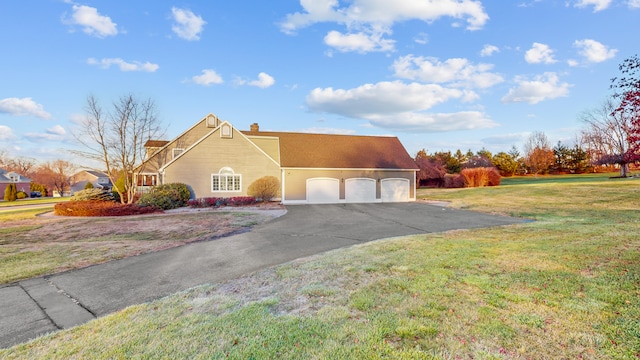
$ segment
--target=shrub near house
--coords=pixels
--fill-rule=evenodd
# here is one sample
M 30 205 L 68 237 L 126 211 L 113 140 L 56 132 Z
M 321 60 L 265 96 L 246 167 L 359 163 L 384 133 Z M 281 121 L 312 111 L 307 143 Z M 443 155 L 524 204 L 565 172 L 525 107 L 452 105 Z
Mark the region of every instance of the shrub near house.
M 191 196 L 191 192 L 186 184 L 178 183 L 173 183 L 156 186 L 150 192 L 143 194 L 138 201 L 137 204 L 141 206 L 154 207 L 165 210 L 173 209 L 186 206 Z

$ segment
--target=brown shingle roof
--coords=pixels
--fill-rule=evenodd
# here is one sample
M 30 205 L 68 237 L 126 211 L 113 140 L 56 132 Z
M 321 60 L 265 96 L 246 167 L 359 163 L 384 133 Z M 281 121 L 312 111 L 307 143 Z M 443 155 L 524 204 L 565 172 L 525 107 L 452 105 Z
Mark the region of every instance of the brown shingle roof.
M 161 140 L 148 140 L 144 145 L 145 148 L 151 147 L 152 148 L 160 148 L 164 146 L 169 143 L 169 141 Z
M 378 169 L 418 169 L 414 161 L 409 155 L 397 137 L 360 136 L 346 135 L 320 134 L 277 132 L 259 132 L 241 131 L 248 136 L 270 136 L 279 138 L 281 167 L 304 168 L 347 168 Z

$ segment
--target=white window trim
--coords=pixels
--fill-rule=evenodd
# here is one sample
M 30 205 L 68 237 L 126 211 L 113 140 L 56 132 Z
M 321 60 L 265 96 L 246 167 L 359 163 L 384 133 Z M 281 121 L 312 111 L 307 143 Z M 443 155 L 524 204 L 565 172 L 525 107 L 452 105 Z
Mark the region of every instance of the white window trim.
M 211 192 L 242 192 L 242 175 L 234 173 L 233 169 L 228 167 L 224 167 L 216 174 L 211 174 Z M 232 181 L 233 189 L 228 189 L 227 186 L 230 183 L 226 180 L 231 176 L 234 180 Z M 214 180 L 217 179 L 217 189 L 214 185 Z M 225 185 L 224 190 L 221 185 L 224 183 Z M 222 181 L 223 178 L 226 181 Z

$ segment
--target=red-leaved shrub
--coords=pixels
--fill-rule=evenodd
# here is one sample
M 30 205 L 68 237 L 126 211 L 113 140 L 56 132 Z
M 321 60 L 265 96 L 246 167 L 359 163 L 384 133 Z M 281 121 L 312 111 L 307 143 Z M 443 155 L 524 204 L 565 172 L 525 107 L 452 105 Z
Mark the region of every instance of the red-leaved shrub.
M 445 174 L 444 179 L 444 187 L 447 188 L 461 188 L 465 186 L 464 180 L 461 174 Z
M 71 201 L 60 203 L 54 205 L 54 214 L 64 216 L 122 216 L 146 214 L 159 212 L 163 211 L 154 207 L 144 207 L 134 204 L 122 204 L 110 201 L 101 201 L 89 200 L 87 201 Z
M 492 186 L 496 186 L 500 184 L 500 175 L 497 169 L 493 168 L 483 167 L 476 168 L 469 168 L 461 170 L 461 175 L 463 179 L 465 187 L 477 187 Z
M 231 206 L 243 206 L 255 204 L 257 202 L 256 198 L 249 196 L 237 196 L 239 197 L 222 198 L 216 197 L 202 198 L 189 200 L 187 204 L 188 206 L 196 208 L 212 207 Z

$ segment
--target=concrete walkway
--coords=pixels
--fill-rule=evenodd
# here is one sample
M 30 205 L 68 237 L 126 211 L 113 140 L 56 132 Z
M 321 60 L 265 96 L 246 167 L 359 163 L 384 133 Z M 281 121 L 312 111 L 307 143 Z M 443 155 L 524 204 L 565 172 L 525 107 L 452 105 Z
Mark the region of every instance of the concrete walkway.
M 278 264 L 334 249 L 379 239 L 408 235 L 514 224 L 525 220 L 485 214 L 420 203 L 315 205 L 289 206 L 285 215 L 267 223 L 257 226 L 250 232 L 110 262 L 81 269 L 18 282 L 0 287 L 0 347 L 4 348 L 29 340 L 46 333 L 75 326 L 135 304 L 151 301 L 197 285 L 231 279 Z

